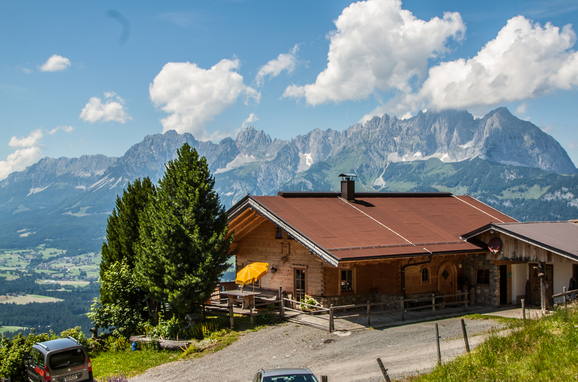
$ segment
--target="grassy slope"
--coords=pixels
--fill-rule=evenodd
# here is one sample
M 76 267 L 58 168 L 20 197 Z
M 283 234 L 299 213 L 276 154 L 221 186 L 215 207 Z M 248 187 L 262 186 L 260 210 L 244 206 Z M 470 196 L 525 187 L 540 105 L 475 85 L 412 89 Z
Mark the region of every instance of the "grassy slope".
M 573 308 L 566 310 L 558 310 L 552 315 L 539 320 L 528 320 L 527 327 L 514 330 L 512 334 L 506 337 L 492 336 L 469 355 L 461 356 L 453 361 L 436 368 L 432 373 L 409 379 L 413 381 L 545 381 L 565 381 L 576 380 L 578 372 L 578 309 Z

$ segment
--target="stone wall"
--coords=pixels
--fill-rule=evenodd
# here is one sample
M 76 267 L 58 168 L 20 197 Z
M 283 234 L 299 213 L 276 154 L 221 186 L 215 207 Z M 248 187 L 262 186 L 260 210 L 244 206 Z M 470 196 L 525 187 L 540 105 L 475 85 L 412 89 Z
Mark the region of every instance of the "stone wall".
M 475 288 L 475 305 L 484 306 L 489 306 L 498 307 L 500 304 L 500 288 L 499 281 L 500 275 L 499 266 L 495 265 L 492 261 L 486 259 L 486 255 L 484 254 L 466 256 L 464 260 L 464 274 L 469 284 Z M 489 281 L 489 285 L 477 284 L 476 278 L 478 269 L 488 269 L 490 274 Z

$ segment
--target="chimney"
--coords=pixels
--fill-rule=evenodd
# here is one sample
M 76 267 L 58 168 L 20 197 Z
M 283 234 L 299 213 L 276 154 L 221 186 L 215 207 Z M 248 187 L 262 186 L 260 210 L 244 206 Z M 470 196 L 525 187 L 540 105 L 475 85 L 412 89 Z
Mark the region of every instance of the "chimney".
M 339 176 L 342 178 L 341 183 L 341 197 L 345 199 L 349 202 L 355 201 L 355 183 L 353 179 L 354 177 L 358 177 L 354 174 L 340 174 Z

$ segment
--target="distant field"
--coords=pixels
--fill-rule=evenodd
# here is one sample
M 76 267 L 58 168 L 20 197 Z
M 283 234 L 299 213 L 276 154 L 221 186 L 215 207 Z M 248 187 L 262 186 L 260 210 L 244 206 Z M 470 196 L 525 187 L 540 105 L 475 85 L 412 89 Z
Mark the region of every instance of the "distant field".
M 0 303 L 14 303 L 20 305 L 36 302 L 40 303 L 57 302 L 64 300 L 51 297 L 38 295 L 25 295 L 23 296 L 11 297 L 4 296 L 0 296 Z
M 15 326 L 0 326 L 0 334 L 2 334 L 6 332 L 14 332 L 28 329 L 27 327 Z
M 57 283 L 61 285 L 68 285 L 81 286 L 85 286 L 89 284 L 91 282 L 85 281 L 63 281 L 43 280 L 37 280 L 37 283 L 42 284 L 53 284 Z

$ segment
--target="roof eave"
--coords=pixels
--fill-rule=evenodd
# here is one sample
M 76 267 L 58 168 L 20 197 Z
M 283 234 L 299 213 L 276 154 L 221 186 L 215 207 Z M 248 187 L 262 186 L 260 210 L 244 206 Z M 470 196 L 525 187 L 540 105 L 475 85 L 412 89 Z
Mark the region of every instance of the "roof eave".
M 248 208 L 250 208 L 256 211 L 283 230 L 288 233 L 291 237 L 304 246 L 313 254 L 317 256 L 327 263 L 336 267 L 338 266 L 340 260 L 295 228 L 286 222 L 284 220 L 261 204 L 250 195 L 247 195 L 228 211 L 229 222 L 236 216 Z

